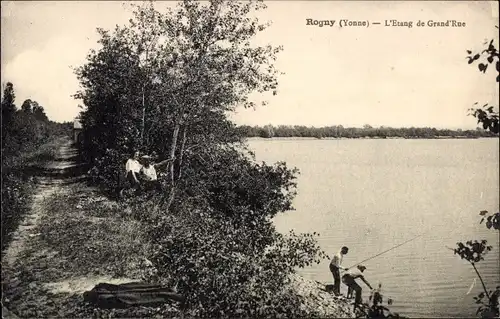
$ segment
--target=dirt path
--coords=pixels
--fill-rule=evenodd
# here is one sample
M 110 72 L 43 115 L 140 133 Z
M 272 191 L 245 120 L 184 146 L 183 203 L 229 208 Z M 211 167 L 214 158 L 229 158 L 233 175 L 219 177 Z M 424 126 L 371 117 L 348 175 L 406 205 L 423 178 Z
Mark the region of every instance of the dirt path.
M 43 207 L 43 200 L 61 189 L 61 184 L 64 178 L 66 172 L 77 167 L 77 165 L 74 159 L 78 155 L 77 150 L 71 146 L 71 140 L 67 139 L 58 151 L 57 161 L 49 164 L 45 167 L 41 168 L 42 175 L 38 177 L 40 181 L 35 194 L 31 209 L 31 213 L 25 217 L 18 228 L 14 233 L 11 241 L 2 259 L 2 267 L 12 267 L 17 260 L 19 255 L 24 251 L 25 243 L 28 239 L 39 235 L 35 231 L 41 216 L 46 211 Z
M 39 181 L 33 200 L 29 214 L 24 217 L 17 230 L 13 233 L 12 238 L 7 249 L 3 252 L 2 261 L 2 288 L 9 287 L 17 288 L 20 284 L 19 279 L 16 275 L 20 274 L 16 269 L 16 264 L 25 251 L 27 243 L 30 239 L 40 235 L 37 231 L 38 224 L 41 217 L 46 211 L 43 206 L 44 200 L 56 192 L 60 191 L 65 172 L 78 167 L 74 159 L 78 156 L 77 152 L 71 145 L 71 140 L 66 139 L 58 150 L 57 162 L 52 162 L 44 167 L 37 167 L 36 170 L 40 173 L 37 177 Z M 18 318 L 14 313 L 5 308 L 4 304 L 10 301 L 8 298 L 2 298 L 2 306 L 3 318 Z M 11 282 L 9 277 L 3 274 L 14 274 Z
M 115 283 L 135 281 L 144 267 L 140 260 L 141 252 L 145 251 L 143 241 L 134 229 L 140 227 L 137 222 L 123 218 L 120 214 L 121 209 L 118 204 L 104 197 L 96 190 L 89 187 L 82 180 L 83 167 L 77 163 L 78 153 L 72 146 L 71 140 L 67 139 L 62 141 L 55 160 L 45 166 L 35 168 L 38 183 L 29 214 L 22 220 L 18 228 L 12 235 L 12 240 L 2 256 L 2 309 L 9 311 L 9 316 L 3 318 L 31 318 L 54 317 L 62 318 L 88 316 L 93 309 L 83 304 L 82 293 L 91 289 L 100 282 Z

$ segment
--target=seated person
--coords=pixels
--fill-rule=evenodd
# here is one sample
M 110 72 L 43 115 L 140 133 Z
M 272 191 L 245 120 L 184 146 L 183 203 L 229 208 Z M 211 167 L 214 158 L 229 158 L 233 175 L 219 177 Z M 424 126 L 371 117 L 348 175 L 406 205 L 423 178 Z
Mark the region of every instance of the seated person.
M 146 190 L 161 190 L 161 185 L 157 178 L 156 168 L 166 164 L 172 160 L 168 159 L 155 164 L 151 163 L 153 158 L 148 155 L 144 155 L 146 156 L 142 156 L 143 165 L 140 171 L 145 182 L 145 186 Z
M 138 190 L 140 185 L 139 176 L 142 166 L 138 161 L 139 157 L 139 152 L 137 151 L 133 151 L 130 157 L 127 161 L 125 165 L 126 181 L 127 179 L 128 185 L 129 187 L 135 189 L 136 191 Z M 123 188 L 120 192 L 121 195 L 123 195 Z

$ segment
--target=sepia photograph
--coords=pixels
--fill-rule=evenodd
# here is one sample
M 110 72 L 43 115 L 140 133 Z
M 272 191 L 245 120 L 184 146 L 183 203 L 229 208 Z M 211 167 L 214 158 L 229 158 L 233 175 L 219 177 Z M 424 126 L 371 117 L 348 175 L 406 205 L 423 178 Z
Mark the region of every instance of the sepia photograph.
M 2 318 L 500 318 L 500 252 L 499 1 L 198 0 L 152 1 L 1 1 L 1 236 Z

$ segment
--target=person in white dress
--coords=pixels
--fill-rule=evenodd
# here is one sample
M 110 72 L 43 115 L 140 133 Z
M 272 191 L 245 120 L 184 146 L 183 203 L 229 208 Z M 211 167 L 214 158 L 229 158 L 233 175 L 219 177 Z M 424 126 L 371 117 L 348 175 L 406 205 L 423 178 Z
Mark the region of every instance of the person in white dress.
M 138 151 L 135 150 L 131 152 L 131 155 L 125 164 L 125 173 L 126 177 L 127 185 L 120 189 L 119 193 L 120 197 L 124 197 L 124 191 L 129 188 L 134 189 L 136 194 L 140 187 L 139 174 L 141 170 L 142 166 L 138 160 L 140 155 Z
M 139 153 L 138 151 L 134 151 L 132 156 L 128 159 L 125 165 L 126 175 L 127 173 L 127 179 L 131 184 L 134 187 L 140 184 L 138 173 L 139 174 L 142 167 L 138 159 L 139 159 Z

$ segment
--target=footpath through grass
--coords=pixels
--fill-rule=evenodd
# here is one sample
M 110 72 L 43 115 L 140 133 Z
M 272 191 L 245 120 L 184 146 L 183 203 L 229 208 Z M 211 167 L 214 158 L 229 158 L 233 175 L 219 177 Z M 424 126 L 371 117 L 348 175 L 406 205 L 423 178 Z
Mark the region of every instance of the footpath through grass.
M 3 305 L 22 318 L 37 318 L 56 317 L 60 318 L 107 317 L 172 317 L 178 312 L 174 307 L 167 305 L 161 308 L 148 308 L 144 307 L 111 310 L 95 309 L 83 301 L 83 292 L 91 289 L 100 282 L 117 283 L 140 280 L 151 270 L 150 265 L 145 256 L 148 250 L 148 242 L 144 237 L 144 229 L 141 223 L 131 217 L 128 209 L 99 195 L 98 191 L 82 183 L 62 184 L 53 182 L 50 196 L 35 198 L 34 213 L 40 215 L 35 226 L 30 230 L 22 250 L 12 264 L 2 268 L 3 288 Z
M 53 137 L 38 147 L 36 148 L 30 148 L 14 156 L 9 156 L 9 154 L 2 154 L 2 185 L 1 194 L 2 212 L 1 211 L 2 224 L 1 233 L 2 253 L 11 240 L 12 234 L 18 227 L 21 220 L 30 209 L 32 202 L 32 198 L 36 191 L 36 186 L 40 183 L 40 179 L 45 172 L 43 167 L 57 159 L 59 147 L 66 143 L 70 143 L 67 136 L 61 137 Z

